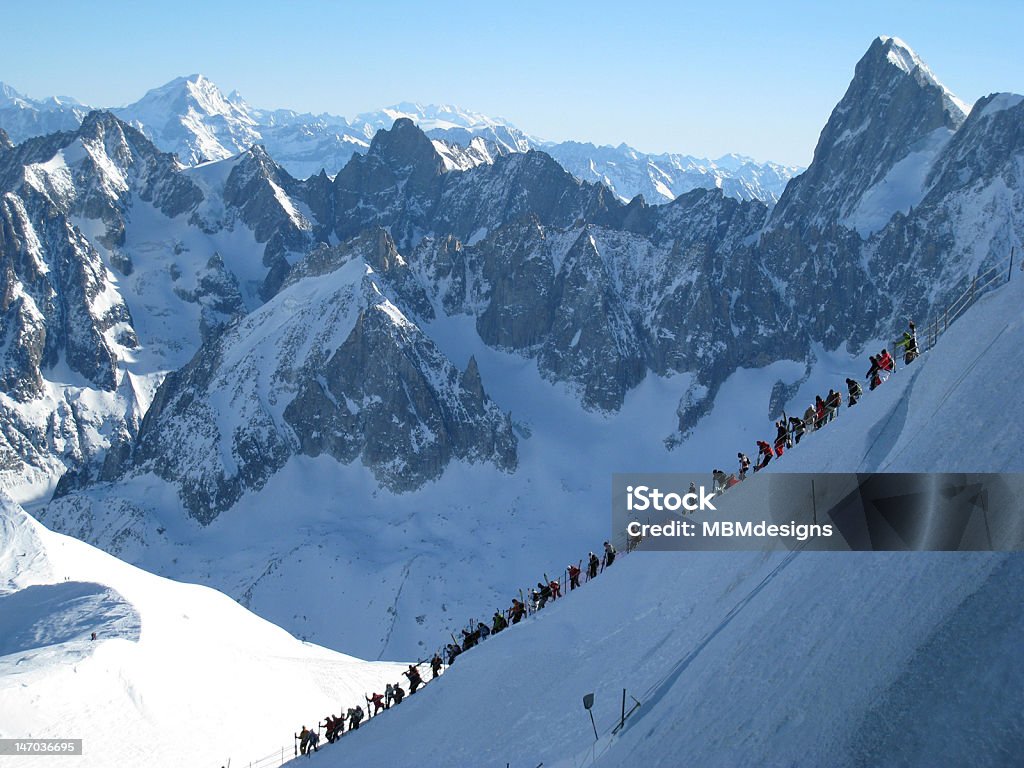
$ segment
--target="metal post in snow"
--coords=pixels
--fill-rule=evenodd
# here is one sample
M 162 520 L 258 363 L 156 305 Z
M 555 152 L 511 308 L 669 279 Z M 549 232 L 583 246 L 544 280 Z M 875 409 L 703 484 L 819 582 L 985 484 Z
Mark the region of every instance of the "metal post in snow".
M 1009 282 L 1011 278 L 1012 274 L 1014 255 L 1015 249 L 1011 247 L 1011 251 L 1009 263 L 1008 276 L 1007 281 Z
M 626 689 L 623 689 L 622 700 L 622 704 L 620 726 L 620 730 L 624 725 L 625 713 L 626 693 Z
M 816 512 L 816 499 L 814 481 L 812 478 L 811 483 L 812 499 L 813 519 L 813 523 L 817 525 Z

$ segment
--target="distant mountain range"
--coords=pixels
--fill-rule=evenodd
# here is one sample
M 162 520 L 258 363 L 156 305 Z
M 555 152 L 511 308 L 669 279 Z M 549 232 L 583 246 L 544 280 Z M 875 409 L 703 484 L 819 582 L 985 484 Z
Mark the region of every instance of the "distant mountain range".
M 430 135 L 403 113 L 384 130 L 343 128 L 361 148 L 335 173 L 296 178 L 276 160 L 262 132 L 273 119 L 190 79 L 155 96 L 137 114 L 197 115 L 147 128 L 227 156 L 186 166 L 120 114 L 89 111 L 74 128 L 0 145 L 0 483 L 20 500 L 58 494 L 38 513 L 48 524 L 167 574 L 212 582 L 258 610 L 283 606 L 282 591 L 337 575 L 347 610 L 273 616 L 296 633 L 343 633 L 366 656 L 394 647 L 411 654 L 426 628 L 444 637 L 450 616 L 433 593 L 438 573 L 464 586 L 461 599 L 492 605 L 491 583 L 540 568 L 606 525 L 607 473 L 678 466 L 680 453 L 707 463 L 719 447 L 705 417 L 720 406 L 768 421 L 829 361 L 854 366 L 911 319 L 921 321 L 1024 241 L 1024 98 L 1004 93 L 981 98 L 968 112 L 905 45 L 892 37 L 872 42 L 821 134 L 811 167 L 788 183 L 776 206 L 701 187 L 660 205 L 622 200 L 604 185 L 580 180 L 543 149 L 524 148 L 510 129 L 450 111 L 431 112 Z M 233 560 L 197 559 L 186 542 L 211 537 L 222 542 L 200 550 L 251 553 Z M 58 99 L 49 111 L 72 120 L 81 107 Z M 735 383 L 756 372 L 767 386 L 745 389 Z M 291 523 L 300 512 L 322 541 Z M 451 552 L 452 529 L 462 532 L 463 550 Z M 509 547 L 529 535 L 537 546 Z
M 260 143 L 295 178 L 306 178 L 324 170 L 332 177 L 356 153 L 365 153 L 375 132 L 389 128 L 399 118 L 409 118 L 428 134 L 451 167 L 463 169 L 506 153 L 544 149 L 578 179 L 603 183 L 625 202 L 640 194 L 650 203 L 664 202 L 697 188 L 721 188 L 728 196 L 774 204 L 788 180 L 802 169 L 729 154 L 715 161 L 684 155 L 642 153 L 624 144 L 614 147 L 572 142 L 550 142 L 528 135 L 508 122 L 456 107 L 403 103 L 348 119 L 337 116 L 252 107 L 234 90 L 226 96 L 210 79 L 197 74 L 176 79 L 150 91 L 134 104 L 109 110 L 151 139 L 162 150 L 175 153 L 186 166 L 227 158 Z M 67 97 L 33 100 L 0 82 L 0 125 L 15 143 L 59 130 L 74 130 L 91 108 Z

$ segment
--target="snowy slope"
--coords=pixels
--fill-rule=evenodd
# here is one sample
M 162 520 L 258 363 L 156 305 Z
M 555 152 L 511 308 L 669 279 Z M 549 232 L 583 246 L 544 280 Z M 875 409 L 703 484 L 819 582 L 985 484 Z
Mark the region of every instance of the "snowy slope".
M 209 588 L 166 580 L 139 570 L 74 539 L 46 530 L 7 498 L 0 499 L 0 721 L 0 738 L 84 738 L 82 766 L 187 765 L 245 764 L 290 744 L 292 731 L 361 701 L 365 692 L 397 679 L 403 667 L 397 664 L 369 663 L 300 641 Z M 306 611 L 320 610 L 324 596 L 312 587 L 292 597 Z
M 1010 282 L 983 297 L 942 335 L 935 347 L 909 366 L 899 368 L 894 376 L 851 409 L 844 405 L 841 417 L 822 431 L 814 434 L 772 467 L 777 471 L 923 472 L 928 471 L 982 472 L 1020 472 L 1021 447 L 1024 443 L 1024 414 L 1016 390 L 1020 373 L 1024 368 L 1024 275 L 1016 267 Z M 816 391 L 823 395 L 829 386 L 838 387 L 847 375 L 861 379 L 863 370 L 831 370 L 832 380 Z M 815 395 L 809 386 L 799 393 L 789 412 L 802 411 Z M 764 434 L 770 433 L 766 422 Z
M 697 554 L 637 552 L 581 590 L 460 658 L 442 682 L 349 740 L 320 754 L 318 766 L 371 764 L 386 759 L 396 765 L 466 766 L 473 765 L 617 766 L 872 765 L 894 759 L 905 765 L 1004 765 L 1023 735 L 1017 713 L 1024 702 L 1024 676 L 1015 660 L 1024 619 L 1018 595 L 1024 583 L 1024 557 L 988 554 Z M 621 735 L 608 736 L 619 717 L 623 688 L 642 703 Z M 596 694 L 594 713 L 601 739 L 597 744 L 580 700 L 588 691 Z M 954 706 L 961 729 L 947 727 Z M 474 712 L 471 724 L 457 714 Z M 746 494 L 756 499 L 756 480 Z
M 648 377 L 628 396 L 620 413 L 602 416 L 579 411 L 567 386 L 544 381 L 531 361 L 486 347 L 475 332 L 471 318 L 439 318 L 427 326 L 431 337 L 459 369 L 475 357 L 490 398 L 513 417 L 519 441 L 519 466 L 512 476 L 489 466 L 453 463 L 443 477 L 411 493 L 396 494 L 378 487 L 369 470 L 359 466 L 340 467 L 328 458 L 292 457 L 259 493 L 245 493 L 238 505 L 205 528 L 186 521 L 175 488 L 152 476 L 137 477 L 118 486 L 97 488 L 39 509 L 42 518 L 158 572 L 209 583 L 238 598 L 261 615 L 305 637 L 374 658 L 428 654 L 469 619 L 507 604 L 509 595 L 577 559 L 607 536 L 609 477 L 614 472 L 732 469 L 738 449 L 754 455 L 755 441 L 775 434 L 768 417 L 771 393 L 780 384 L 794 393 L 781 404 L 794 414 L 849 376 L 863 378 L 865 357 L 816 348 L 814 364 L 784 360 L 762 369 L 736 371 L 722 386 L 713 411 L 697 424 L 690 439 L 670 452 L 662 441 L 671 431 L 680 392 L 688 386 L 689 376 Z M 1011 400 L 1006 381 L 990 376 L 985 365 L 969 365 L 1014 315 L 1024 280 L 1018 280 L 985 298 L 953 326 L 939 345 L 820 433 L 808 436 L 800 447 L 772 465 L 772 469 L 858 471 L 945 468 L 968 471 L 1013 470 L 1022 438 L 1019 419 L 1002 424 L 998 409 L 972 415 L 973 404 L 949 396 L 933 416 L 948 384 L 966 371 L 958 392 L 982 391 L 996 403 Z M 953 431 L 981 417 L 987 439 L 969 452 L 946 451 L 939 461 L 930 442 L 917 449 L 916 435 L 939 429 Z M 345 615 L 297 612 L 288 598 L 305 583 L 333 580 L 347 607 Z M 1019 324 L 998 337 L 992 351 L 1013 369 L 1021 369 Z M 901 394 L 910 384 L 923 389 L 908 402 Z
M 1024 622 L 1024 555 L 986 553 L 659 553 L 641 551 L 619 561 L 593 583 L 460 658 L 441 683 L 346 742 L 314 758 L 322 766 L 365 764 L 386 758 L 395 764 L 446 765 L 644 766 L 827 765 L 1014 765 L 1024 736 L 1018 713 L 1024 705 L 1024 668 L 1018 663 Z M 770 471 L 1011 471 L 1018 468 L 1024 418 L 1013 378 L 995 373 L 1024 366 L 1024 279 L 1018 274 L 1011 283 L 982 298 L 924 356 L 770 467 Z M 757 475 L 719 500 L 719 509 L 756 509 L 760 499 Z M 813 374 L 808 388 L 842 375 L 858 375 L 853 362 L 834 357 Z M 642 704 L 618 735 L 609 734 L 619 718 L 623 687 Z M 593 690 L 599 739 L 596 743 L 580 699 Z M 452 714 L 473 711 L 472 725 Z M 963 425 L 978 427 L 964 440 Z
M 805 364 L 787 361 L 735 373 L 722 388 L 721 406 L 696 427 L 692 440 L 670 451 L 664 440 L 674 429 L 680 391 L 687 389 L 691 376 L 648 377 L 630 394 L 618 414 L 596 414 L 582 410 L 571 387 L 545 380 L 532 360 L 488 347 L 477 334 L 472 316 L 439 317 L 423 328 L 459 371 L 475 358 L 489 396 L 503 412 L 511 413 L 518 441 L 518 466 L 513 474 L 486 463 L 452 462 L 440 478 L 410 492 L 396 493 L 380 486 L 367 466 L 342 465 L 328 457 L 293 456 L 258 490 L 247 490 L 233 507 L 202 528 L 183 508 L 178 487 L 148 473 L 53 501 L 35 512 L 51 526 L 101 544 L 105 549 L 154 571 L 218 586 L 254 611 L 297 634 L 371 659 L 427 655 L 471 618 L 507 605 L 509 595 L 576 560 L 606 537 L 610 474 L 628 471 L 670 471 L 687 466 L 708 467 L 709 456 L 729 457 L 764 418 L 774 381 L 798 382 Z M 223 434 L 232 434 L 234 411 L 280 413 L 301 367 L 290 373 L 248 364 L 224 378 L 233 384 L 217 392 L 218 402 L 233 404 L 222 416 L 193 424 L 191 440 L 199 441 L 220 420 Z M 286 346 L 291 336 L 280 331 L 330 316 L 325 306 L 306 300 L 289 302 L 291 288 L 274 300 L 287 303 L 293 317 L 275 322 L 267 309 L 244 321 L 276 333 Z M 344 613 L 296 611 L 289 597 L 304 584 L 332 581 Z M 220 462 L 229 454 L 218 441 L 210 451 L 176 451 L 168 461 Z M 328 291 L 334 276 L 319 278 L 318 291 Z M 264 348 L 255 346 L 241 358 L 256 360 Z M 239 397 L 257 383 L 258 398 Z M 289 429 L 266 430 L 294 441 Z M 293 289 L 313 290 L 307 280 Z M 301 346 L 291 356 L 308 354 Z M 263 386 L 277 376 L 278 386 Z

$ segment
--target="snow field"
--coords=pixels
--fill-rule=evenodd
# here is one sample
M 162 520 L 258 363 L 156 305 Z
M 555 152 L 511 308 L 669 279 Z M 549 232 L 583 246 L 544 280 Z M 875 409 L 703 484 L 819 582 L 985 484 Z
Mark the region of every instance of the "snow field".
M 230 756 L 237 765 L 261 757 L 289 743 L 292 731 L 363 701 L 363 694 L 398 679 L 404 666 L 397 663 L 367 663 L 293 638 L 285 631 L 253 615 L 226 596 L 203 586 L 176 583 L 141 571 L 72 538 L 48 531 L 7 499 L 0 508 L 0 616 L 5 628 L 0 650 L 0 738 L 83 738 L 82 766 L 137 765 L 171 766 L 224 764 Z M 314 605 L 322 598 L 311 589 L 294 598 Z M 41 766 L 57 758 L 39 757 Z M 88 640 L 91 631 L 98 631 L 97 641 Z

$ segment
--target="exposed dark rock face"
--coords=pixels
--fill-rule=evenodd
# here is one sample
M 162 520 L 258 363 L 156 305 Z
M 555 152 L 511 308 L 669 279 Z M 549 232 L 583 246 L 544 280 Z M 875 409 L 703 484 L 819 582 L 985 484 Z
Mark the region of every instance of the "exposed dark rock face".
M 857 65 L 850 86 L 821 133 L 811 166 L 788 185 L 772 215 L 773 225 L 796 226 L 801 232 L 813 227 L 823 229 L 827 223 L 850 215 L 864 192 L 877 183 L 902 159 L 936 130 L 954 133 L 963 123 L 967 115 L 949 93 L 916 57 L 895 38 L 877 38 Z
M 775 209 L 699 188 L 657 207 L 637 196 L 626 205 L 604 186 L 580 182 L 545 153 L 476 146 L 478 156 L 431 139 L 405 118 L 375 135 L 365 156 L 357 154 L 332 180 L 322 173 L 297 182 L 258 145 L 221 163 L 186 169 L 111 115 L 91 113 L 77 132 L 54 134 L 0 150 L 0 254 L 4 347 L 0 379 L 15 402 L 31 402 L 47 389 L 47 371 L 60 361 L 103 392 L 121 392 L 125 351 L 146 346 L 111 271 L 141 280 L 130 237 L 142 202 L 188 230 L 173 245 L 166 270 L 146 278 L 196 316 L 203 343 L 190 364 L 171 374 L 156 394 L 133 450 L 128 450 L 144 408 L 125 393 L 138 416 L 110 428 L 109 454 L 80 477 L 107 478 L 150 469 L 178 485 L 191 513 L 205 522 L 263 484 L 294 455 L 329 455 L 343 463 L 362 462 L 387 487 L 406 491 L 437 477 L 453 460 L 486 461 L 511 469 L 517 453 L 509 422 L 489 401 L 475 361 L 459 372 L 428 338 L 438 313 L 471 316 L 484 343 L 533 359 L 544 377 L 568 384 L 585 408 L 612 413 L 647 374 L 692 373 L 692 385 L 679 396 L 677 441 L 710 409 L 721 384 L 738 369 L 809 358 L 814 344 L 857 351 L 928 313 L 1023 240 L 1024 99 L 1004 93 L 982 99 L 969 115 L 902 42 L 879 38 L 857 66 L 851 85 L 822 132 L 811 167 L 790 183 Z M 78 423 L 71 415 L 56 430 L 25 422 L 6 432 L 5 455 L 53 452 L 54 436 Z M 784 408 L 791 389 L 781 383 L 772 394 L 771 414 Z M 213 238 L 228 234 L 227 247 L 209 248 L 196 233 Z
M 121 463 L 120 472 L 151 471 L 179 485 L 182 501 L 196 519 L 205 524 L 235 503 L 246 490 L 258 490 L 294 455 L 329 455 L 345 465 L 360 460 L 383 485 L 397 491 L 411 490 L 440 475 L 451 460 L 488 461 L 507 471 L 516 468 L 516 442 L 509 419 L 487 397 L 474 361 L 461 374 L 389 298 L 396 295 L 374 263 L 401 273 L 393 243 L 381 232 L 370 232 L 338 248 L 321 248 L 299 265 L 275 299 L 205 344 L 188 366 L 166 378 L 144 419 L 134 455 Z

